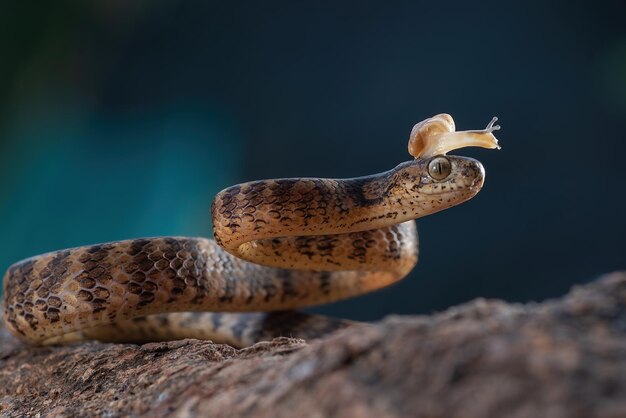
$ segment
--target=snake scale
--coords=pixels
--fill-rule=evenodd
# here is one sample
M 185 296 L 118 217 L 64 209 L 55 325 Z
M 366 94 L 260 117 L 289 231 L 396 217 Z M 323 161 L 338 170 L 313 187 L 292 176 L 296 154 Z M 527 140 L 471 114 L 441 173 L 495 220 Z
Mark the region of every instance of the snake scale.
M 301 178 L 254 181 L 230 187 L 217 194 L 211 208 L 215 238 L 164 237 L 127 240 L 62 250 L 25 259 L 9 267 L 3 281 L 3 318 L 8 329 L 22 341 L 32 344 L 47 344 L 89 339 L 112 341 L 145 341 L 193 337 L 245 346 L 260 340 L 282 335 L 314 338 L 350 324 L 350 321 L 292 312 L 288 310 L 335 301 L 369 292 L 397 282 L 410 272 L 418 261 L 418 239 L 414 220 L 464 202 L 476 195 L 483 185 L 484 169 L 478 161 L 470 158 L 443 155 L 441 144 L 449 141 L 448 149 L 471 145 L 486 146 L 467 140 L 468 136 L 483 139 L 499 127 L 491 123 L 485 130 L 456 132 L 448 114 L 416 124 L 408 149 L 415 158 L 383 173 L 348 179 Z M 428 155 L 431 142 L 437 145 L 438 155 Z

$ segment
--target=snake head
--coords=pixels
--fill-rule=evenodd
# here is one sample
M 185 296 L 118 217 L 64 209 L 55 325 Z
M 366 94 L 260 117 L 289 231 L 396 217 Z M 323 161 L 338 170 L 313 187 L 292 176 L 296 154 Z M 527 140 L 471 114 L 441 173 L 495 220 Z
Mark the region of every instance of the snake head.
M 393 187 L 389 190 L 392 200 L 400 198 L 403 202 L 402 206 L 411 208 L 412 215 L 416 217 L 424 216 L 456 205 L 471 199 L 481 190 L 484 182 L 485 172 L 481 163 L 475 159 L 457 156 L 439 155 L 429 158 L 420 158 L 400 164 L 394 171 Z
M 466 157 L 438 155 L 420 162 L 420 182 L 418 185 L 419 192 L 430 195 L 440 195 L 453 196 L 459 193 L 471 193 L 473 197 L 482 187 L 484 183 L 485 172 L 481 163 L 474 159 Z

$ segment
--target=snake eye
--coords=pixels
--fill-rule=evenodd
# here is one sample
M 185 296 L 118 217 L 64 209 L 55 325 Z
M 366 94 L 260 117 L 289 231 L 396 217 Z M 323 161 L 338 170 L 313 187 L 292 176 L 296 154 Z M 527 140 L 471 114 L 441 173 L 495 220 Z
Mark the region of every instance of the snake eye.
M 451 165 L 450 161 L 446 158 L 442 156 L 438 156 L 433 158 L 428 165 L 428 172 L 431 177 L 436 180 L 442 180 L 449 176 L 451 172 Z

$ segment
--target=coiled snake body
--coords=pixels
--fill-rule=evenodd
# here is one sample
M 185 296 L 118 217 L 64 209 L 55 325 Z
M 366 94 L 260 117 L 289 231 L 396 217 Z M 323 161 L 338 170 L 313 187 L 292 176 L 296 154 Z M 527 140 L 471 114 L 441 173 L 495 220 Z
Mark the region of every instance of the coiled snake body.
M 189 337 L 210 339 L 240 346 L 278 335 L 312 338 L 345 325 L 345 321 L 288 312 L 266 313 L 272 311 L 283 311 L 342 299 L 384 287 L 406 276 L 418 261 L 418 243 L 414 219 L 451 207 L 472 198 L 482 187 L 485 172 L 479 162 L 468 158 L 442 155 L 411 160 L 383 173 L 365 177 L 338 180 L 302 178 L 256 181 L 227 188 L 215 197 L 211 210 L 215 241 L 203 238 L 167 237 L 129 240 L 63 250 L 26 259 L 11 266 L 4 277 L 3 305 L 5 322 L 9 330 L 23 341 L 34 344 L 44 344 L 92 338 L 111 341 L 140 341 Z M 234 315 L 208 312 L 263 312 Z

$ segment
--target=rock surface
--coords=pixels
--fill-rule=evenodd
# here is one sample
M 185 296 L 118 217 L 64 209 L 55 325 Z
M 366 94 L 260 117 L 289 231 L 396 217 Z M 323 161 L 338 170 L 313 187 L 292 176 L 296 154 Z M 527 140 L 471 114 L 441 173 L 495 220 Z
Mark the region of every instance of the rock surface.
M 512 305 L 497 301 L 477 300 L 430 317 L 390 317 L 370 327 L 348 328 L 309 344 L 299 340 L 283 338 L 242 349 L 195 340 L 145 344 L 141 346 L 91 342 L 68 347 L 29 348 L 21 345 L 0 327 L 0 415 L 4 417 L 49 416 L 227 417 L 238 416 L 273 417 L 528 417 L 559 418 L 626 417 L 626 273 L 614 273 L 584 287 L 576 288 L 563 298 L 539 304 Z

